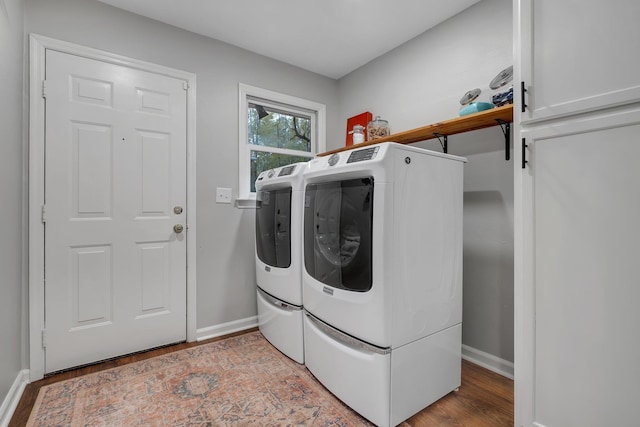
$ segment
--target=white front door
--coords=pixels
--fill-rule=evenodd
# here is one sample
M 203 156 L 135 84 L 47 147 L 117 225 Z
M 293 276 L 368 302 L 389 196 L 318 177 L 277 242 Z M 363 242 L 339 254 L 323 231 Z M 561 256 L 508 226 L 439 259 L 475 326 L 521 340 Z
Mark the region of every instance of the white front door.
M 51 50 L 46 50 L 45 206 L 43 213 L 45 224 L 45 372 L 51 372 L 186 339 L 186 164 L 186 86 L 184 80 Z

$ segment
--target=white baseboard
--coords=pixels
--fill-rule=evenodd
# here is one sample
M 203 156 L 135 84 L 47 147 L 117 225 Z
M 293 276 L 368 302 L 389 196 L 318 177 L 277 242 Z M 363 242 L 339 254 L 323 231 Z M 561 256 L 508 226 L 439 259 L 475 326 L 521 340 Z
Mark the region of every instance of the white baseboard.
M 15 380 L 0 407 L 0 427 L 7 427 L 18 404 L 26 386 L 29 382 L 29 371 L 25 369 L 19 372 Z
M 510 379 L 514 379 L 514 365 L 513 363 L 490 354 L 463 344 L 462 347 L 462 358 L 468 361 L 483 367 Z
M 248 318 L 247 318 L 212 326 L 203 328 L 197 329 L 197 341 L 200 341 L 218 337 L 252 328 L 258 326 L 258 316 L 253 316 Z

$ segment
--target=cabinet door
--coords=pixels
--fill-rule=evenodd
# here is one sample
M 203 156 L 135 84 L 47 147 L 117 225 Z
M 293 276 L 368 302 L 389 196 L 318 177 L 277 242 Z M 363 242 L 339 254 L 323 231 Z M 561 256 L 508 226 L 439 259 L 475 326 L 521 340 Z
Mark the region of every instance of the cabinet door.
M 527 90 L 524 99 L 527 106 L 521 122 L 532 121 L 573 114 L 611 106 L 629 103 L 640 99 L 640 61 L 637 56 L 640 43 L 640 26 L 637 21 L 640 16 L 640 1 L 634 0 L 515 0 L 516 13 L 519 17 L 515 39 L 520 48 L 520 58 L 521 78 Z M 520 86 L 515 90 L 520 93 Z
M 640 394 L 638 383 L 640 379 L 640 276 L 637 271 L 640 261 L 640 169 L 637 165 L 640 154 L 640 109 L 612 115 L 587 118 L 523 132 L 526 142 L 527 166 L 516 174 L 516 426 L 554 427 L 573 426 L 589 427 L 638 425 Z

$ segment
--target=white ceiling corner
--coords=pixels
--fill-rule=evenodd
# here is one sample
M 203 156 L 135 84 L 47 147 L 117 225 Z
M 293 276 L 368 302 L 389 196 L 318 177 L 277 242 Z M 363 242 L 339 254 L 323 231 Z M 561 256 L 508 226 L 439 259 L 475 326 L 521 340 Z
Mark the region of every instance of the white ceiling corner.
M 481 0 L 237 0 L 98 0 L 104 3 L 199 34 L 332 78 L 337 79 L 422 33 Z

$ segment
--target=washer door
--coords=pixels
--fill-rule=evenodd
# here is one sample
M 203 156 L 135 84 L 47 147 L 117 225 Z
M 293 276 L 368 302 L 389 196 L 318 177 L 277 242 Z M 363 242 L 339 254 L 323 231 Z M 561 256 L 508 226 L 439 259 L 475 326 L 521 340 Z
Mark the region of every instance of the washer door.
M 304 234 L 305 267 L 311 276 L 329 286 L 352 291 L 366 292 L 371 288 L 372 266 L 371 262 L 372 250 L 373 190 L 373 177 L 312 184 L 307 185 L 305 191 Z
M 278 189 L 257 191 L 257 199 L 255 220 L 256 242 L 256 249 L 258 258 L 267 265 L 280 268 L 288 268 L 291 264 L 291 211 L 292 187 Z

